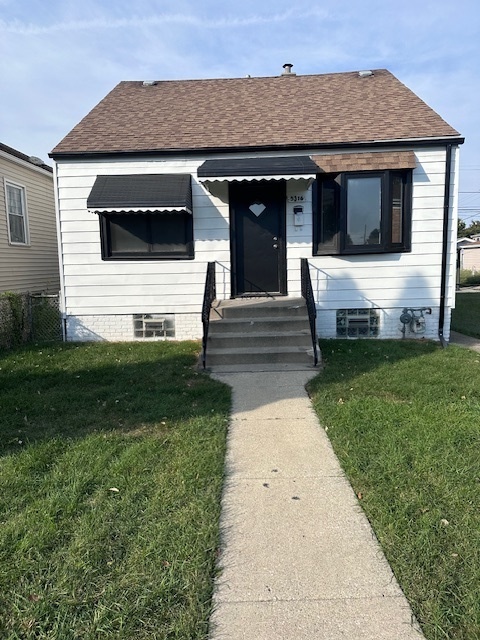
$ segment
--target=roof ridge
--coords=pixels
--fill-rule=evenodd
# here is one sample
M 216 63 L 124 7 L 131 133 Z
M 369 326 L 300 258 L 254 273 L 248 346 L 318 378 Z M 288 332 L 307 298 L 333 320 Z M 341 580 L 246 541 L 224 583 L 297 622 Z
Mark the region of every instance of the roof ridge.
M 175 78 L 155 79 L 151 81 L 157 85 L 161 83 L 204 83 L 211 82 L 234 81 L 263 80 L 290 78 L 300 79 L 305 78 L 323 78 L 329 76 L 337 76 L 356 75 L 363 69 L 356 69 L 356 70 L 332 72 L 317 74 L 298 74 L 298 73 L 261 76 L 254 76 L 246 75 L 246 76 L 207 78 Z M 145 80 L 121 80 L 118 84 L 142 84 Z M 386 73 L 395 78 L 391 72 L 384 68 L 378 68 L 376 69 L 368 69 L 374 73 Z

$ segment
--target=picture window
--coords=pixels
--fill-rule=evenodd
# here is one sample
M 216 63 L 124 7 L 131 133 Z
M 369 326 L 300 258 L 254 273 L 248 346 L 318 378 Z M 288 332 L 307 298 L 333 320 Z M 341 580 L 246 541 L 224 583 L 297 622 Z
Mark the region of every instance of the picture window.
M 186 212 L 156 212 L 152 213 L 110 213 L 101 215 L 100 220 L 102 255 L 103 260 L 116 259 L 164 260 L 173 259 L 188 259 L 193 258 L 193 224 L 192 215 Z
M 314 187 L 314 255 L 354 254 L 367 253 L 402 252 L 411 250 L 411 171 L 385 171 L 383 172 L 367 172 L 328 174 L 318 177 Z

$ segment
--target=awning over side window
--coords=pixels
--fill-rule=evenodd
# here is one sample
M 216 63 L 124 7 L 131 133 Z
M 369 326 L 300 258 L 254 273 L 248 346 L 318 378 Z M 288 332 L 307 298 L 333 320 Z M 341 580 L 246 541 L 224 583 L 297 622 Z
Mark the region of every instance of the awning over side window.
M 285 157 L 267 157 L 233 158 L 207 160 L 198 168 L 197 173 L 200 182 L 228 181 L 297 179 L 313 179 L 318 171 L 318 167 L 309 156 L 287 156 Z
M 340 173 L 356 171 L 376 171 L 409 169 L 413 169 L 417 166 L 414 151 L 379 151 L 377 152 L 365 152 L 324 155 L 314 155 L 312 157 L 317 167 L 317 173 Z
M 135 175 L 101 175 L 97 177 L 87 201 L 87 208 L 96 213 L 185 212 L 192 213 L 192 197 L 191 178 L 190 174 L 137 174 Z

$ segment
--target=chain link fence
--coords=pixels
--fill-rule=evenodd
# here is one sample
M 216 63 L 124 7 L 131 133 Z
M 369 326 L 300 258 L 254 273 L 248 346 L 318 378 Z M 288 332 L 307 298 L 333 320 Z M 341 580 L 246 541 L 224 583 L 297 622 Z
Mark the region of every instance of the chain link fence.
M 10 291 L 0 295 L 0 348 L 8 349 L 29 342 L 61 341 L 63 337 L 61 314 L 59 308 L 59 296 L 43 294 L 17 294 Z

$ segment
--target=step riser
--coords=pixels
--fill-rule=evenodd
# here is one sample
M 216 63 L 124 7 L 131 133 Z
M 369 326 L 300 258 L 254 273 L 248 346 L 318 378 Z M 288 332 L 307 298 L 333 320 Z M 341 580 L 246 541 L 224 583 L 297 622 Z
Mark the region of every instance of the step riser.
M 207 349 L 207 367 L 213 367 L 218 365 L 269 364 L 280 363 L 299 364 L 305 365 L 312 364 L 312 355 L 306 352 L 302 353 L 284 353 L 280 352 L 266 354 L 253 352 L 251 353 L 234 354 L 226 353 L 215 353 L 209 354 Z
M 267 347 L 272 347 L 293 346 L 309 348 L 311 344 L 311 339 L 309 335 L 299 335 L 293 334 L 290 336 L 250 336 L 246 335 L 241 337 L 232 337 L 225 334 L 221 336 L 213 336 L 209 337 L 209 347 L 214 349 L 227 348 L 244 348 Z
M 254 306 L 221 307 L 221 308 L 212 310 L 211 315 L 211 320 L 215 320 L 215 318 L 228 318 L 234 319 L 239 318 L 270 317 L 274 318 L 283 316 L 291 318 L 301 317 L 305 317 L 306 311 L 305 305 L 279 306 L 264 307 L 259 305 L 258 307 Z
M 209 329 L 209 334 L 214 335 L 234 333 L 258 333 L 262 332 L 267 333 L 272 333 L 290 331 L 304 332 L 310 330 L 308 321 L 304 318 L 297 318 L 293 319 L 285 319 L 272 321 L 270 320 L 261 320 L 250 319 L 237 321 L 233 322 L 229 321 L 218 321 L 210 322 Z
M 285 366 L 307 368 L 313 364 L 313 352 L 307 311 L 304 299 L 292 298 L 293 299 L 261 300 L 254 301 L 242 300 L 223 301 L 211 310 L 207 354 L 207 367 L 215 370 L 215 367 L 255 366 L 280 367 Z

